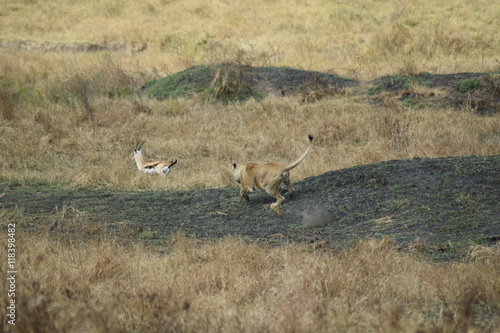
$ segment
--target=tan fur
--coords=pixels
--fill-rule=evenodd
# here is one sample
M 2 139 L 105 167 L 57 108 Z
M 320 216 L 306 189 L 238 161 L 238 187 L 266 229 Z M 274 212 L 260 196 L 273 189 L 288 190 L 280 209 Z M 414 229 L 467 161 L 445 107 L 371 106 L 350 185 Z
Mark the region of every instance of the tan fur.
M 166 177 L 169 172 L 171 167 L 177 163 L 177 159 L 172 162 L 168 162 L 163 160 L 151 162 L 144 162 L 141 146 L 146 142 L 144 140 L 141 144 L 140 142 L 137 143 L 133 153 L 133 159 L 135 160 L 138 170 L 147 174 L 157 174 Z
M 248 193 L 252 192 L 254 189 L 266 191 L 271 196 L 278 200 L 269 207 L 274 210 L 278 211 L 284 198 L 279 191 L 280 187 L 284 183 L 288 190 L 287 195 L 292 195 L 295 190 L 290 182 L 289 171 L 297 166 L 303 161 L 310 151 L 312 147 L 313 135 L 308 136 L 310 142 L 308 147 L 304 154 L 299 159 L 287 165 L 276 162 L 271 162 L 259 164 L 252 163 L 240 164 L 233 164 L 234 170 L 235 182 L 240 185 L 240 196 L 249 201 Z

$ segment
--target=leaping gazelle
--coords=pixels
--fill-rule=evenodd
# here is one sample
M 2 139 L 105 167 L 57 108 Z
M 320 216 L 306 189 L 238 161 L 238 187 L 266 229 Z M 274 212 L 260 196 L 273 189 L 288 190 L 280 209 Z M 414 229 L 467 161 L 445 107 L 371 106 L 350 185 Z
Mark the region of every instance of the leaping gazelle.
M 177 159 L 170 163 L 166 161 L 162 160 L 153 162 L 144 162 L 142 151 L 142 147 L 146 140 L 142 141 L 138 141 L 136 145 L 133 152 L 133 159 L 135 160 L 138 170 L 147 174 L 155 174 L 161 175 L 165 177 L 169 174 L 171 167 L 177 163 Z

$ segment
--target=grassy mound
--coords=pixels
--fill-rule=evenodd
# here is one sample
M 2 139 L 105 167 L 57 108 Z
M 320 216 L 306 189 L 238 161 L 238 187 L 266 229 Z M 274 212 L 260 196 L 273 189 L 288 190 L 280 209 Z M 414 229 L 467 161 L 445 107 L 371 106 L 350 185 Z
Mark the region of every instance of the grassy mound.
M 328 96 L 347 93 L 346 89 L 350 89 L 349 94 L 358 95 L 364 98 L 368 95 L 367 101 L 384 104 L 386 97 L 399 100 L 402 105 L 422 108 L 430 106 L 436 108 L 450 107 L 459 110 L 466 108 L 480 113 L 497 112 L 500 108 L 500 75 L 496 73 L 464 73 L 440 75 L 427 73 L 412 75 L 401 74 L 385 76 L 369 82 L 363 82 L 324 73 L 281 67 L 253 67 L 233 64 L 209 65 L 194 66 L 178 73 L 159 79 L 148 82 L 141 88 L 144 95 L 161 100 L 180 97 L 188 98 L 199 94 L 203 99 L 220 101 L 225 103 L 253 99 L 260 100 L 272 93 L 277 96 L 299 95 L 305 102 L 313 102 Z
M 351 86 L 358 85 L 357 81 L 323 73 L 282 67 L 254 67 L 235 64 L 225 64 L 221 65 L 208 65 L 194 66 L 178 73 L 146 83 L 142 88 L 146 96 L 162 99 L 180 97 L 190 97 L 196 94 L 201 94 L 204 98 L 217 100 L 225 102 L 236 101 L 242 101 L 252 98 L 259 100 L 270 94 L 281 96 L 299 94 L 303 94 L 305 98 L 313 99 L 337 93 L 339 89 Z

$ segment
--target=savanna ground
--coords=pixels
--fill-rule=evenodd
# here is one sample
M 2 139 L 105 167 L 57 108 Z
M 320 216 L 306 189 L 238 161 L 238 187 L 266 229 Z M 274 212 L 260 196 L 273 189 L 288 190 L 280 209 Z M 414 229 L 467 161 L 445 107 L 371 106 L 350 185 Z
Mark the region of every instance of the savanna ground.
M 496 1 L 374 1 L 213 1 L 81 1 L 16 1 L 0 5 L 0 157 L 2 246 L 2 310 L 13 298 L 16 302 L 16 327 L 3 315 L 3 330 L 16 332 L 317 331 L 499 332 L 500 328 L 499 172 L 500 136 L 499 100 L 500 42 L 497 30 L 500 9 Z M 231 173 L 231 162 L 293 160 L 305 150 L 309 132 L 317 138 L 310 156 L 291 173 L 298 193 L 284 203 L 281 217 L 268 210 L 271 199 L 262 193 L 253 193 L 249 203 L 239 200 Z M 130 154 L 138 139 L 146 139 L 145 157 L 179 160 L 167 179 L 137 173 Z M 8 239 L 15 239 L 16 259 L 15 297 L 8 294 Z

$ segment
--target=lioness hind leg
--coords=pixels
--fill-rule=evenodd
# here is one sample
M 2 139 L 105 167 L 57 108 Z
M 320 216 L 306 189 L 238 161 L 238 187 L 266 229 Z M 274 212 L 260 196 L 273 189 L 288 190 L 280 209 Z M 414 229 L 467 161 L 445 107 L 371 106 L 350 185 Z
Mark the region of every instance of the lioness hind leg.
M 287 189 L 286 195 L 290 197 L 292 196 L 295 191 L 295 189 L 292 185 L 288 177 L 284 179 L 284 184 L 286 185 Z

